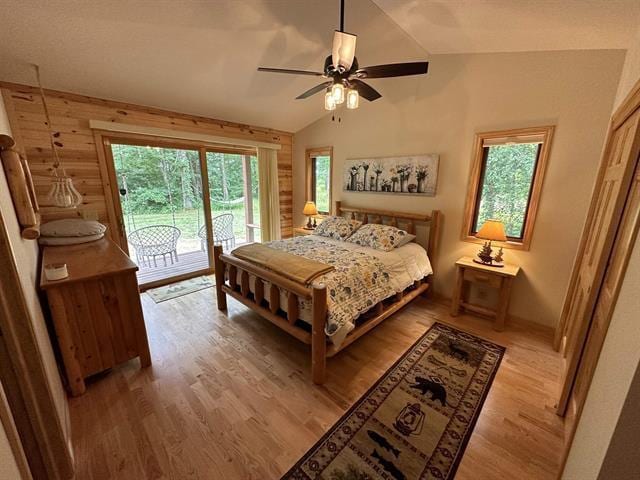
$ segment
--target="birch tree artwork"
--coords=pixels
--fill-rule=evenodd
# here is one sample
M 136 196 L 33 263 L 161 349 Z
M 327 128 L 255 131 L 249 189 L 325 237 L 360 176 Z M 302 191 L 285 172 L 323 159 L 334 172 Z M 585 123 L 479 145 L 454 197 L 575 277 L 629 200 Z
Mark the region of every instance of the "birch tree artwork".
M 435 196 L 436 190 L 439 158 L 439 154 L 422 154 L 424 155 L 375 158 L 351 159 L 345 160 L 343 180 L 343 190 L 349 192 L 360 192 L 383 193 L 402 195 L 414 195 Z

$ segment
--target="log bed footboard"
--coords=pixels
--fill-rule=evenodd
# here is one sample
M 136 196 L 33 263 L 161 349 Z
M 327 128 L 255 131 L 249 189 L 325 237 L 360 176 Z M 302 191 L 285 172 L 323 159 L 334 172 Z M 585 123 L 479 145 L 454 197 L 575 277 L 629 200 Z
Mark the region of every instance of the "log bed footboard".
M 326 378 L 326 359 L 334 355 L 349 345 L 420 295 L 428 291 L 431 283 L 432 275 L 417 281 L 402 292 L 397 293 L 392 302 L 384 301 L 377 304 L 359 318 L 365 319 L 351 331 L 339 347 L 331 344 L 325 332 L 327 313 L 327 295 L 326 286 L 304 286 L 274 272 L 228 254 L 223 253 L 222 246 L 216 245 L 214 249 L 214 262 L 218 310 L 227 310 L 227 295 L 231 296 L 269 321 L 306 344 L 311 344 L 311 361 L 312 379 L 315 384 L 323 384 Z M 415 222 L 430 222 L 427 252 L 432 262 L 435 256 L 440 224 L 440 212 L 434 210 L 431 215 L 408 214 L 378 210 L 341 207 L 340 202 L 336 202 L 336 214 L 349 213 L 353 219 L 358 214 L 362 215 L 363 223 L 367 223 L 368 218 L 377 218 L 382 224 L 382 217 L 390 217 L 392 224 L 397 226 L 399 221 L 406 221 L 409 233 L 415 232 Z M 298 302 L 299 298 L 311 300 L 312 309 L 311 332 L 300 318 Z M 284 291 L 287 300 L 286 311 L 281 307 L 281 295 Z M 251 291 L 251 276 L 254 280 L 254 287 Z
M 397 294 L 393 302 L 386 305 L 381 301 L 371 309 L 373 316 L 354 328 L 338 348 L 330 343 L 325 331 L 327 312 L 327 294 L 325 286 L 305 287 L 275 273 L 222 252 L 222 246 L 214 246 L 217 305 L 220 310 L 226 310 L 228 294 L 269 321 L 306 344 L 311 344 L 311 361 L 312 379 L 315 384 L 323 384 L 326 378 L 326 358 L 333 356 L 379 324 L 429 288 L 429 283 L 426 278 L 416 282 L 406 290 Z M 299 318 L 298 298 L 311 299 L 312 310 L 311 333 L 297 325 Z M 280 308 L 280 295 L 283 290 L 287 298 L 287 313 Z M 265 282 L 269 284 L 269 297 L 265 298 L 264 290 Z M 249 288 L 251 275 L 255 279 L 254 292 Z M 236 282 L 239 274 L 241 283 Z

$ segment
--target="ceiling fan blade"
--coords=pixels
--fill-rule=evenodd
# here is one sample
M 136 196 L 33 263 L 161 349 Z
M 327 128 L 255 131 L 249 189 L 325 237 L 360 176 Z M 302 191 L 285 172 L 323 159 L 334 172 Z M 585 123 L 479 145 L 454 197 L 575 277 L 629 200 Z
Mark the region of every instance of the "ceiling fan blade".
M 345 71 L 350 71 L 355 55 L 356 41 L 357 37 L 355 35 L 340 31 L 335 31 L 334 35 L 332 53 L 332 62 L 335 69 L 338 70 L 339 66 L 343 67 Z
M 428 62 L 411 62 L 405 63 L 380 65 L 361 68 L 356 71 L 354 75 L 358 78 L 378 78 L 395 77 L 426 74 L 428 70 Z
M 320 84 L 308 90 L 295 98 L 298 99 L 304 99 L 309 97 L 324 90 L 328 87 L 333 83 L 332 81 L 328 81 Z
M 373 101 L 381 98 L 381 94 L 369 85 L 357 79 L 348 80 L 351 87 L 358 91 L 359 95 L 369 101 Z
M 302 70 L 284 69 L 276 68 L 260 67 L 256 70 L 263 72 L 279 73 L 290 74 L 307 75 L 314 76 L 324 76 L 324 74 L 320 72 L 317 72 Z

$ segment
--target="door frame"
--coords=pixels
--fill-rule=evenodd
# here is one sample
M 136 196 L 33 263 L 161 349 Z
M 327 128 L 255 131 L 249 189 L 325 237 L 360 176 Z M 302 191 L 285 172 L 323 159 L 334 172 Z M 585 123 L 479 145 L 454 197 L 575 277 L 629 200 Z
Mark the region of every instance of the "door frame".
M 605 142 L 605 148 L 603 151 L 603 158 L 609 153 L 613 133 L 640 107 L 640 78 L 620 106 L 616 110 L 612 116 L 609 125 Z M 566 330 L 566 317 L 568 306 L 565 302 L 558 326 L 556 328 L 554 338 L 554 347 L 556 351 L 560 350 L 563 336 Z M 571 277 L 569 285 L 565 299 L 572 295 L 576 285 L 578 274 L 574 267 Z M 592 194 L 595 192 L 602 182 L 605 170 L 601 164 L 600 166 Z M 583 255 L 586 242 L 586 238 L 582 234 L 575 262 Z M 595 211 L 596 205 L 591 203 L 585 223 L 585 227 L 590 224 Z
M 594 307 L 584 319 L 585 334 L 575 372 L 566 382 L 571 382 L 571 389 L 563 405 L 559 404 L 558 414 L 566 415 L 566 407 L 570 405 L 574 408 L 566 420 L 569 424 L 567 440 L 562 455 L 558 478 L 561 478 L 583 409 L 607 333 L 618 296 L 624 279 L 630 256 L 640 228 L 640 217 L 630 218 L 626 216 L 629 194 L 633 183 L 630 181 L 626 186 L 625 200 L 619 212 L 619 218 L 615 230 L 611 235 L 612 239 L 610 247 L 606 253 L 607 260 L 601 280 L 604 280 L 612 257 L 616 250 L 618 237 L 624 227 L 629 233 L 630 242 L 622 246 L 620 268 L 620 274 L 613 284 L 610 309 L 602 319 L 601 325 L 594 325 L 593 317 L 602 286 L 602 281 L 590 292 L 594 298 Z M 606 140 L 606 147 L 594 192 L 595 193 L 601 184 L 606 160 L 611 148 L 611 143 L 615 132 L 634 114 L 640 109 L 640 78 L 625 99 L 612 116 Z M 640 153 L 638 148 L 631 148 L 631 154 L 626 160 L 631 179 L 635 178 L 640 170 Z M 560 323 L 556 331 L 555 346 L 559 349 L 563 334 L 567 329 L 565 313 L 567 307 L 566 303 Z M 577 283 L 577 273 L 574 265 L 570 286 L 566 298 L 571 298 Z M 577 258 L 583 256 L 586 241 L 583 233 Z M 589 225 L 595 206 L 591 205 L 585 229 Z M 635 145 L 640 144 L 640 128 L 634 140 Z M 579 381 L 583 385 L 577 392 L 575 387 Z M 624 224 L 625 220 L 629 220 L 630 224 Z
M 54 395 L 51 389 L 41 356 L 39 345 L 31 324 L 31 315 L 26 301 L 4 218 L 0 214 L 0 270 L 3 274 L 3 279 L 0 283 L 0 378 L 22 447 L 28 461 L 30 473 L 36 478 L 45 478 L 60 480 L 72 478 L 74 472 L 74 462 L 63 424 L 67 419 L 59 418 L 55 403 Z M 0 416 L 1 423 L 5 426 L 7 420 L 3 412 Z M 25 466 L 22 462 L 21 473 L 26 475 Z M 14 451 L 17 445 L 11 444 Z
M 94 131 L 94 137 L 100 161 L 105 167 L 102 171 L 102 175 L 105 180 L 105 198 L 107 205 L 107 212 L 110 223 L 114 228 L 111 233 L 111 237 L 126 254 L 130 256 L 127 239 L 114 159 L 111 145 L 115 143 L 134 146 L 147 146 L 188 150 L 198 152 L 202 186 L 202 196 L 205 224 L 207 232 L 207 249 L 208 267 L 190 272 L 139 285 L 140 291 L 161 286 L 202 275 L 209 275 L 214 273 L 213 251 L 213 232 L 210 203 L 206 200 L 210 198 L 206 160 L 206 148 L 196 142 L 167 139 L 136 134 L 115 134 L 111 132 Z

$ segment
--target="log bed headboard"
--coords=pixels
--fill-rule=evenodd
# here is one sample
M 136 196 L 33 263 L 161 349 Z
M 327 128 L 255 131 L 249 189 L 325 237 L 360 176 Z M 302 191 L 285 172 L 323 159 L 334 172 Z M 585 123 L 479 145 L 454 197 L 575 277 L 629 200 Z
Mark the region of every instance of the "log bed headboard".
M 342 201 L 335 201 L 335 207 L 336 215 L 341 216 L 349 214 L 350 218 L 360 220 L 363 224 L 370 223 L 388 224 L 405 230 L 411 234 L 416 234 L 416 223 L 429 223 L 429 233 L 427 243 L 427 253 L 433 265 L 437 255 L 437 249 L 440 236 L 441 218 L 442 218 L 440 210 L 433 210 L 428 215 L 360 207 L 349 207 L 342 205 Z

